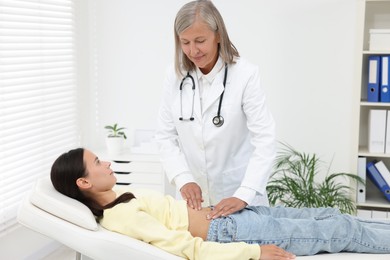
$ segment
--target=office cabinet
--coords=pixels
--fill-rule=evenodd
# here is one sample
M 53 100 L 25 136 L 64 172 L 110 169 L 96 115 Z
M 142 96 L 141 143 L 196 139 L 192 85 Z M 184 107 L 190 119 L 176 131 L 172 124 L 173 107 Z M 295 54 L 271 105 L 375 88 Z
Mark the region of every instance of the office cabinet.
M 105 151 L 101 151 L 96 153 L 100 160 L 111 162 L 111 167 L 114 172 L 117 179 L 117 188 L 125 187 L 144 188 L 155 190 L 165 194 L 175 196 L 175 189 L 168 181 L 165 175 L 158 155 L 140 154 L 135 154 L 128 151 L 118 155 L 111 155 Z
M 356 107 L 355 114 L 357 132 L 355 137 L 357 145 L 355 146 L 356 166 L 359 157 L 366 158 L 367 162 L 376 160 L 383 161 L 388 168 L 390 168 L 390 151 L 378 151 L 374 152 L 369 149 L 370 132 L 374 129 L 370 128 L 370 116 L 373 110 L 379 110 L 386 111 L 390 110 L 390 102 L 384 102 L 380 100 L 371 100 L 368 83 L 372 82 L 369 71 L 370 65 L 369 61 L 371 56 L 377 56 L 381 57 L 390 55 L 390 44 L 387 48 L 379 48 L 378 39 L 378 35 L 373 35 L 390 29 L 390 0 L 364 0 L 358 2 L 358 29 L 359 29 L 357 42 L 356 77 Z M 386 200 L 383 194 L 367 179 L 365 190 L 365 201 L 357 201 L 358 210 L 371 210 L 375 211 L 386 212 L 390 210 L 390 201 Z M 390 125 L 389 121 L 386 126 Z M 382 79 L 378 78 L 379 82 Z

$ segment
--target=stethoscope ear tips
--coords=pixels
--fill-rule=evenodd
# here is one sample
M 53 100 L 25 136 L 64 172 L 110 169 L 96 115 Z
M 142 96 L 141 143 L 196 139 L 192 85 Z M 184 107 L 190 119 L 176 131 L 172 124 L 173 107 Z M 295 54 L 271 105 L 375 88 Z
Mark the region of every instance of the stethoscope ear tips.
M 224 123 L 224 118 L 221 116 L 215 116 L 212 121 L 213 121 L 213 124 L 218 127 L 221 127 Z

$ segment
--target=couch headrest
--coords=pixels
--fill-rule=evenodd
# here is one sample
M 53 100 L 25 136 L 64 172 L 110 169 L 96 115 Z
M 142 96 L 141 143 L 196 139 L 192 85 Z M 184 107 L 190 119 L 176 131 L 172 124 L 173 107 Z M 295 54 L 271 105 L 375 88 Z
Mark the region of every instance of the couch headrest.
M 53 186 L 49 177 L 47 177 L 38 180 L 36 184 L 30 197 L 31 203 L 37 207 L 58 217 L 69 222 L 84 228 L 94 231 L 98 229 L 98 225 L 96 221 L 94 216 L 87 206 L 76 200 L 66 196 L 58 192 Z

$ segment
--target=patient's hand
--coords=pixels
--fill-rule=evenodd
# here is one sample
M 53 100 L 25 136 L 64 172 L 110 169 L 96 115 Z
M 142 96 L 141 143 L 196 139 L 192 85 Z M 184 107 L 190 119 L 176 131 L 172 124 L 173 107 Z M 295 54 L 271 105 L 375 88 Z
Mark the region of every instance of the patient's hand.
M 286 260 L 295 259 L 295 255 L 294 255 L 275 245 L 262 245 L 260 246 L 261 250 L 260 260 Z

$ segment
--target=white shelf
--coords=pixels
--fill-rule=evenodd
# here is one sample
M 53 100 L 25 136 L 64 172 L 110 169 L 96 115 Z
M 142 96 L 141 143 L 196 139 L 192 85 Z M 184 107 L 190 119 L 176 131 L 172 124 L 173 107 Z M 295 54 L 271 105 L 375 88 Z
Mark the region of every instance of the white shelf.
M 384 209 L 390 209 L 390 202 L 389 202 L 384 199 L 378 198 L 374 198 L 376 199 L 369 199 L 364 203 L 360 203 L 357 205 L 359 209 L 360 208 L 367 208 Z
M 357 137 L 356 161 L 356 168 L 358 156 L 367 157 L 367 161 L 382 160 L 390 169 L 390 154 L 380 153 L 370 153 L 367 148 L 368 144 L 368 118 L 370 109 L 377 109 L 390 110 L 390 103 L 374 102 L 367 102 L 368 58 L 371 55 L 390 55 L 390 50 L 369 50 L 370 36 L 369 30 L 374 29 L 390 29 L 390 0 L 367 0 L 359 2 L 359 21 L 360 33 L 357 40 L 357 45 L 356 82 L 356 97 L 358 101 L 356 109 L 356 126 L 358 130 Z M 368 209 L 382 211 L 390 211 L 390 203 L 376 186 L 369 180 L 366 181 L 366 201 L 357 205 L 359 209 Z
M 369 152 L 367 147 L 363 146 L 361 147 L 359 147 L 358 156 L 371 157 L 376 158 L 390 158 L 390 154 L 380 153 L 371 153 Z
M 366 2 L 390 2 L 390 0 L 366 0 Z
M 390 50 L 365 50 L 361 53 L 369 55 L 383 55 L 381 54 L 385 55 L 390 54 Z
M 361 101 L 360 104 L 361 106 L 366 107 L 386 107 L 390 108 L 390 103 L 386 102 L 373 102 Z

